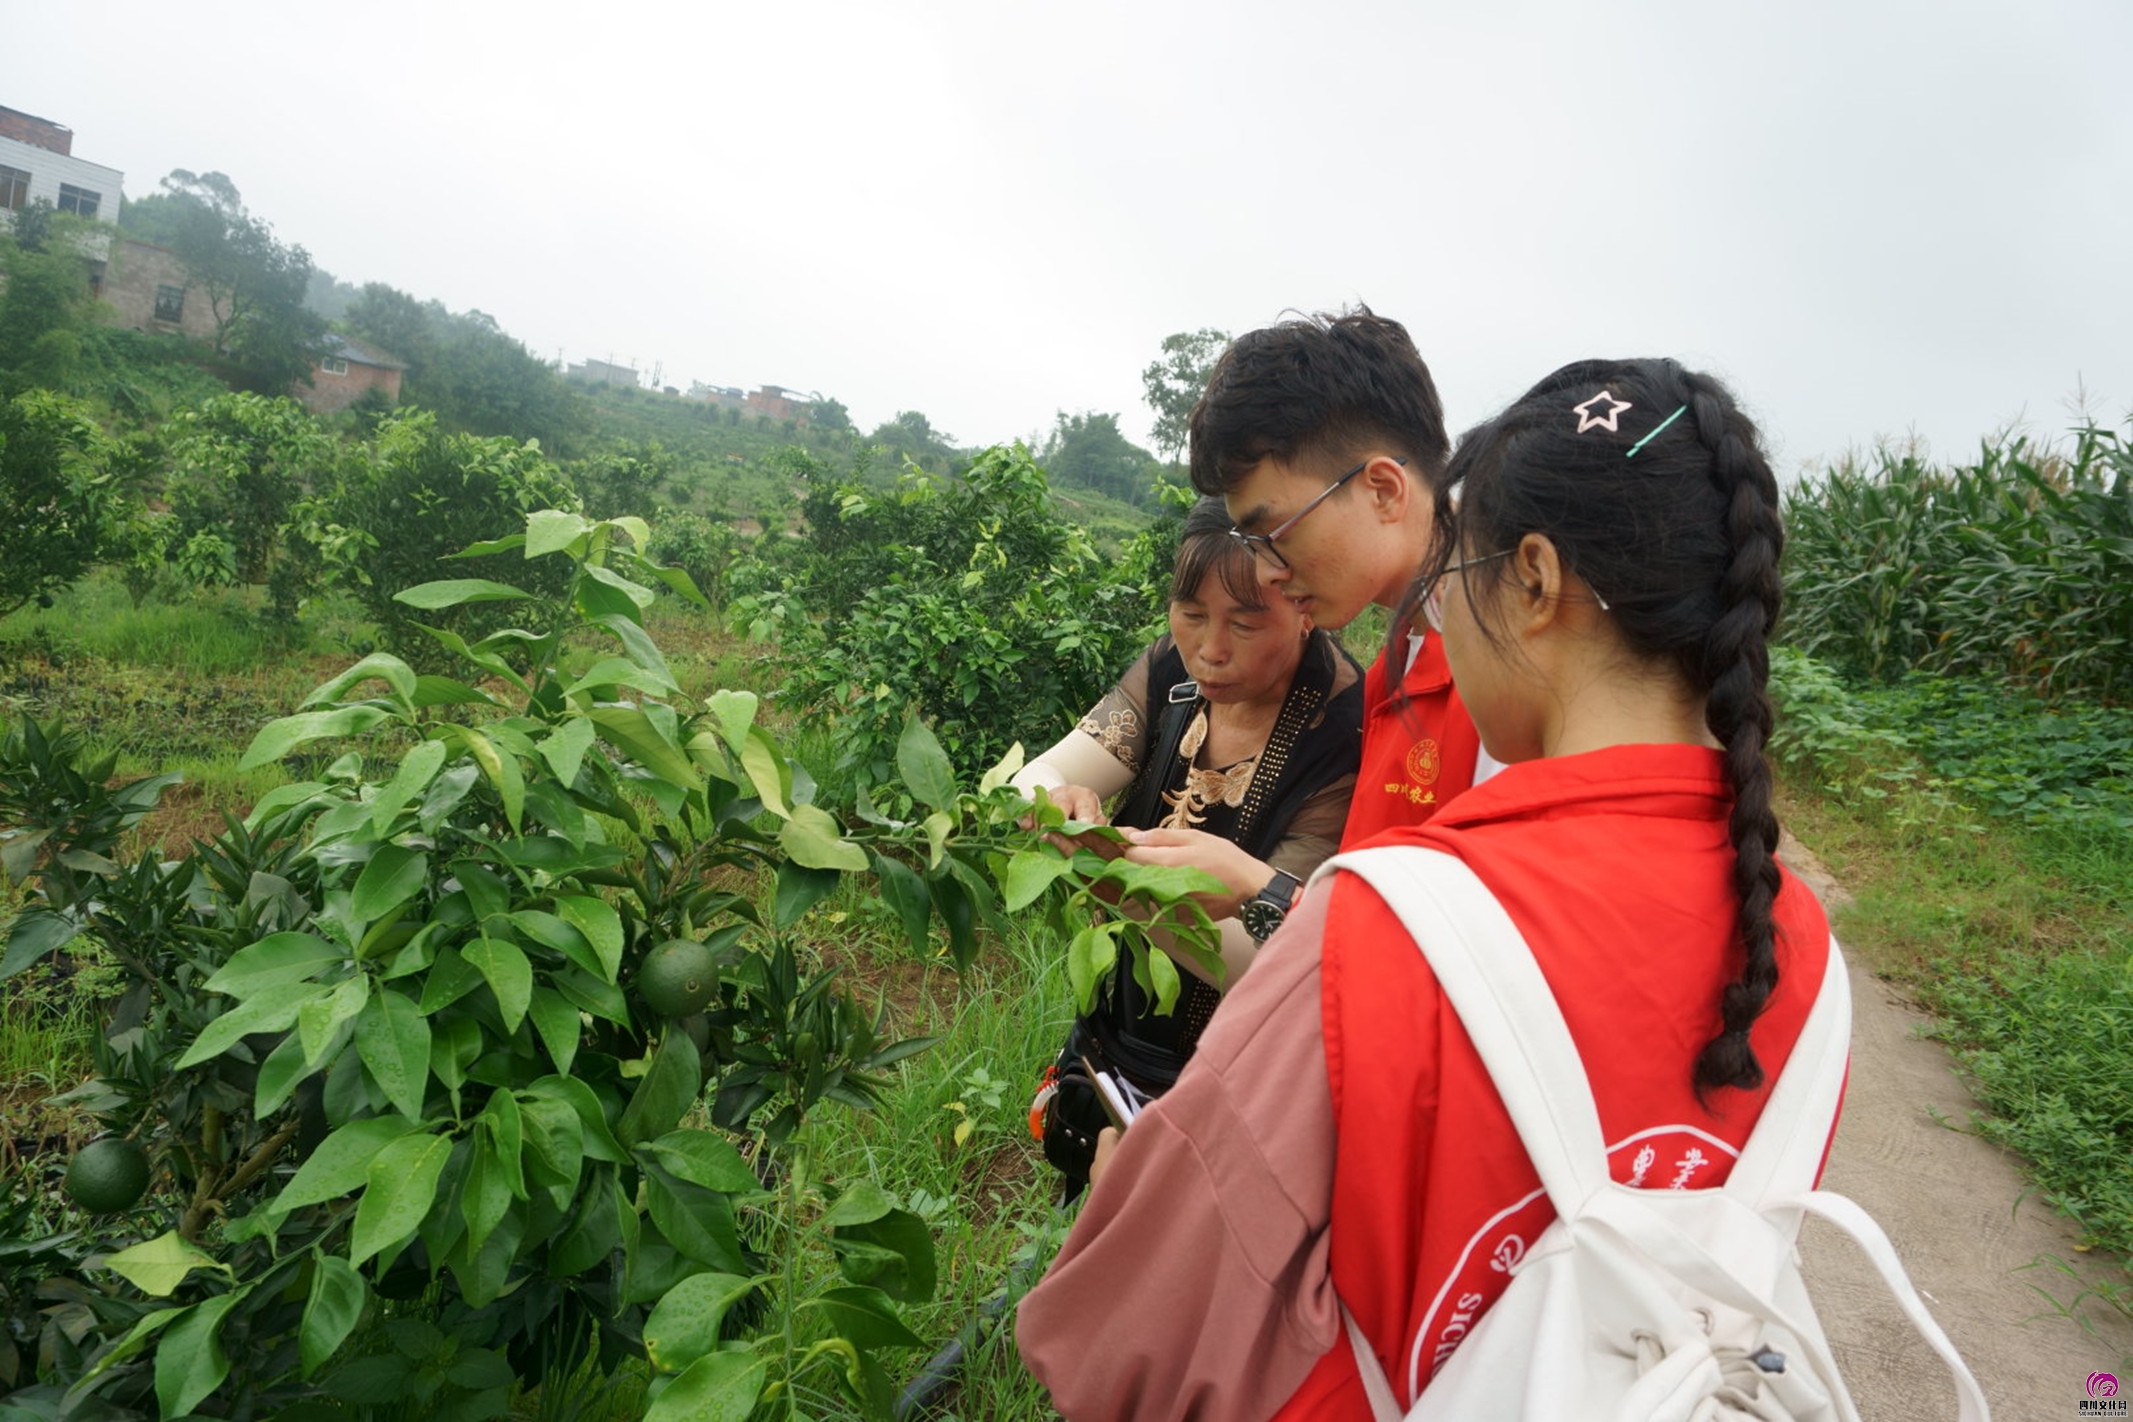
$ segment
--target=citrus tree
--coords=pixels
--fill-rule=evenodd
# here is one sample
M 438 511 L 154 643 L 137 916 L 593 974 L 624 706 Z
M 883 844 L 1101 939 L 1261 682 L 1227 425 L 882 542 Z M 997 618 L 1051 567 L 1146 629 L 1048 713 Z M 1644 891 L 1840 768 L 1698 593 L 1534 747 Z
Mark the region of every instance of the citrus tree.
M 515 607 L 520 624 L 474 641 L 438 628 L 463 677 L 420 674 L 390 653 L 364 657 L 258 733 L 245 766 L 306 755 L 313 775 L 271 791 L 215 842 L 176 862 L 116 860 L 117 837 L 153 803 L 159 782 L 108 789 L 106 767 L 74 768 L 63 739 L 26 726 L 0 759 L 3 866 L 30 899 L 6 933 L 2 977 L 92 935 L 131 976 L 77 1100 L 110 1130 L 72 1163 L 71 1193 L 101 1224 L 0 1215 L 8 1407 L 31 1416 L 299 1416 L 397 1405 L 438 1417 L 494 1417 L 521 1379 L 553 1387 L 641 1356 L 654 1368 L 651 1418 L 789 1416 L 825 1388 L 879 1417 L 895 1402 L 883 1353 L 917 1344 L 897 1310 L 933 1290 L 932 1240 L 920 1218 L 867 1179 L 824 1179 L 810 1146 L 821 1107 L 868 1108 L 923 1040 L 893 1041 L 828 972 L 806 968 L 793 927 L 846 874 L 871 877 L 916 950 L 971 960 L 981 924 L 1006 912 L 1041 913 L 1071 944 L 1069 964 L 1085 998 L 1117 959 L 1170 1000 L 1177 971 L 1147 936 L 1166 928 L 1211 960 L 1200 876 L 1071 852 L 1023 827 L 1078 829 L 1005 788 L 1013 755 L 965 791 L 929 730 L 907 722 L 894 753 L 915 818 L 841 821 L 820 806 L 744 691 L 685 697 L 642 622 L 660 584 L 691 598 L 687 577 L 643 558 L 644 525 L 543 509 L 518 533 L 465 551 L 561 568 L 555 596 L 480 577 L 432 581 L 399 594 L 417 615 L 485 601 Z M 1150 918 L 1110 917 L 1101 897 L 1120 891 L 1147 901 Z

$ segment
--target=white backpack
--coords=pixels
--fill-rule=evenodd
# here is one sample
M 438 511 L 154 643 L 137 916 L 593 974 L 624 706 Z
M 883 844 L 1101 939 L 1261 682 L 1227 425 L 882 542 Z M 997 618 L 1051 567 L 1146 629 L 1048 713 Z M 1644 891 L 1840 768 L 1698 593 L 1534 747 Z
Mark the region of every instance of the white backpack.
M 1857 1204 L 1812 1186 L 1836 1115 L 1849 1054 L 1849 982 L 1835 942 L 1815 1005 L 1754 1130 L 1723 1187 L 1688 1190 L 1630 1188 L 1612 1181 L 1588 1078 L 1554 997 L 1521 935 L 1492 894 L 1456 857 L 1417 848 L 1386 847 L 1338 856 L 1323 867 L 1359 874 L 1396 911 L 1423 952 L 1491 1075 L 1558 1215 L 1516 1267 L 1503 1294 L 1421 1392 L 1408 1422 L 1728 1422 L 1859 1422 L 1799 1273 L 1796 1239 L 1804 1215 L 1812 1213 L 1850 1234 L 1871 1259 L 1911 1320 L 1955 1373 L 1959 1422 L 1989 1422 L 1981 1389 L 1913 1289 L 1885 1234 Z M 1370 1344 L 1342 1305 L 1351 1342 L 1377 1422 L 1402 1416 Z

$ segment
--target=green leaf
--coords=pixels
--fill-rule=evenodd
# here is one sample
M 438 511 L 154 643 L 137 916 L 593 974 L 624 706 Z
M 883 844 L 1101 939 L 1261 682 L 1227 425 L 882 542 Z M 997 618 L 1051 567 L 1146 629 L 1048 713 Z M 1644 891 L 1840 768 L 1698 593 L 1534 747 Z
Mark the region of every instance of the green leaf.
M 736 756 L 740 756 L 746 748 L 749 733 L 759 706 L 759 699 L 755 693 L 722 689 L 713 693 L 706 701 L 706 708 L 717 722 L 725 742 Z
M 532 968 L 523 951 L 506 940 L 480 938 L 462 948 L 462 957 L 481 972 L 497 999 L 507 1033 L 514 1033 L 529 1011 L 533 986 Z
M 914 953 L 923 958 L 926 952 L 933 900 L 924 883 L 912 869 L 898 860 L 877 854 L 871 860 L 879 880 L 882 897 L 897 914 Z
M 516 831 L 523 819 L 524 788 L 523 773 L 514 755 L 499 751 L 494 742 L 480 731 L 455 725 L 449 730 L 467 749 L 497 789 L 509 824 Z
M 629 658 L 647 671 L 663 679 L 670 687 L 676 685 L 671 671 L 662 653 L 641 626 L 630 617 L 616 614 L 592 618 L 593 622 L 610 630 L 622 644 Z
M 576 780 L 586 754 L 595 740 L 595 729 L 590 721 L 575 716 L 562 722 L 547 736 L 536 744 L 539 752 L 561 782 L 567 786 Z
M 529 1014 L 533 1019 L 537 1033 L 558 1070 L 567 1073 L 575 1059 L 582 1033 L 579 1011 L 552 988 L 539 986 L 534 989 L 529 1006 Z
M 730 1197 L 679 1179 L 657 1164 L 646 1164 L 643 1173 L 646 1203 L 653 1221 L 672 1246 L 686 1257 L 713 1268 L 735 1273 L 748 1267 L 742 1252 Z
M 358 1205 L 350 1242 L 350 1263 L 358 1264 L 411 1238 L 435 1201 L 439 1179 L 452 1151 L 451 1138 L 422 1132 L 394 1140 L 375 1156 L 367 1172 L 367 1186 Z
M 653 695 L 672 695 L 678 690 L 672 683 L 619 657 L 607 657 L 599 660 L 574 679 L 563 691 L 566 698 L 594 689 L 620 686 L 632 688 Z
M 326 994 L 332 988 L 323 984 L 296 982 L 265 989 L 238 1006 L 212 1020 L 175 1064 L 180 1071 L 221 1054 L 243 1037 L 255 1033 L 283 1031 L 294 1024 L 303 1003 Z
M 791 859 L 810 869 L 865 871 L 868 867 L 866 852 L 861 846 L 843 839 L 841 825 L 825 811 L 815 805 L 795 805 L 778 833 L 779 845 Z
M 701 1130 L 677 1130 L 664 1135 L 644 1146 L 668 1171 L 681 1179 L 714 1191 L 726 1193 L 754 1193 L 763 1187 L 747 1161 L 732 1144 L 720 1136 Z
M 624 943 L 624 931 L 618 912 L 603 900 L 587 896 L 563 896 L 556 899 L 557 913 L 583 936 L 596 954 L 599 967 L 606 979 L 612 982 L 618 979 Z
M 329 1134 L 310 1154 L 270 1207 L 276 1214 L 286 1214 L 296 1209 L 349 1195 L 365 1182 L 371 1163 L 386 1146 L 418 1129 L 418 1124 L 398 1115 L 362 1118 L 352 1121 Z
M 698 1096 L 702 1083 L 700 1054 L 686 1033 L 670 1026 L 664 1033 L 646 1071 L 618 1123 L 615 1134 L 624 1146 L 632 1146 L 671 1131 Z
M 422 888 L 427 879 L 429 863 L 427 854 L 395 844 L 380 844 L 362 870 L 353 888 L 350 907 L 356 916 L 365 921 L 377 920 L 412 897 Z
M 346 950 L 307 933 L 284 932 L 271 935 L 233 954 L 226 963 L 202 984 L 205 989 L 244 1000 L 270 988 L 308 980 L 332 965 L 348 960 Z
M 977 791 L 981 797 L 987 795 L 1000 786 L 1006 784 L 1022 769 L 1024 762 L 1024 749 L 1019 741 L 1011 745 L 1005 756 L 982 775 Z
M 931 894 L 947 933 L 950 953 L 959 969 L 968 967 L 976 955 L 975 919 L 976 907 L 967 887 L 950 873 L 929 880 Z
M 845 1286 L 831 1289 L 802 1303 L 801 1309 L 813 1309 L 822 1313 L 832 1333 L 862 1348 L 885 1347 L 921 1347 L 924 1343 L 900 1319 L 889 1296 L 879 1289 L 861 1286 Z
M 255 1082 L 254 1109 L 255 1118 L 265 1119 L 285 1104 L 297 1085 L 312 1074 L 314 1069 L 307 1064 L 300 1035 L 292 1033 L 285 1036 L 260 1065 Z
M 158 1402 L 163 1418 L 181 1418 L 189 1415 L 225 1380 L 231 1367 L 218 1335 L 225 1316 L 250 1290 L 241 1288 L 200 1303 L 166 1329 L 157 1348 L 154 1372 Z
M 297 747 L 318 739 L 360 735 L 392 717 L 391 713 L 382 708 L 365 705 L 351 705 L 328 711 L 302 712 L 272 721 L 260 730 L 240 760 L 238 769 L 246 770 L 279 760 Z
M 622 1163 L 629 1157 L 611 1132 L 597 1096 L 592 1087 L 583 1081 L 560 1075 L 552 1075 L 535 1080 L 527 1089 L 531 1093 L 569 1104 L 577 1114 L 584 1132 L 584 1149 L 588 1158 L 609 1163 Z
M 620 515 L 603 521 L 603 525 L 619 530 L 628 535 L 629 547 L 639 554 L 651 543 L 650 525 L 642 518 L 635 515 Z M 617 555 L 623 557 L 634 556 L 617 548 Z
M 360 1274 L 344 1259 L 321 1251 L 316 1259 L 300 1331 L 301 1374 L 307 1379 L 332 1357 L 358 1323 L 369 1292 Z
M 303 1068 L 307 1071 L 316 1067 L 334 1043 L 341 1024 L 359 1014 L 367 1004 L 371 994 L 369 977 L 362 973 L 356 973 L 340 981 L 327 996 L 306 1002 L 298 1011 L 298 1039 L 301 1045 Z
M 525 557 L 529 559 L 570 550 L 573 544 L 590 532 L 592 525 L 587 519 L 573 512 L 545 508 L 529 514 L 524 542 Z
M 610 568 L 598 565 L 587 565 L 584 570 L 586 575 L 607 587 L 621 593 L 639 609 L 649 608 L 656 600 L 657 595 L 653 590 L 621 575 Z
M 231 1271 L 208 1254 L 185 1240 L 174 1230 L 103 1258 L 103 1266 L 112 1269 L 147 1294 L 157 1297 L 168 1297 L 194 1269 L 209 1269 L 229 1276 Z
M 642 710 L 626 707 L 595 707 L 586 717 L 600 727 L 608 740 L 651 773 L 682 789 L 693 792 L 702 789 L 702 778 L 681 747 L 662 734 Z
M 444 555 L 448 559 L 461 559 L 488 556 L 521 548 L 526 544 L 525 534 L 512 534 L 498 539 L 478 541 L 455 553 Z
M 739 757 L 758 798 L 768 810 L 782 819 L 791 813 L 786 804 L 784 763 L 782 755 L 763 728 L 750 726 L 739 752 Z
M 515 587 L 486 579 L 457 579 L 427 582 L 394 594 L 394 600 L 418 609 L 433 610 L 480 602 L 527 599 L 532 595 Z
M 1128 894 L 1152 896 L 1164 900 L 1175 900 L 1202 893 L 1222 894 L 1226 891 L 1222 882 L 1209 872 L 1191 866 L 1137 864 L 1120 858 L 1109 862 L 1097 881 L 1118 883 Z
M 485 979 L 475 966 L 467 962 L 459 949 L 448 946 L 439 951 L 432 962 L 422 983 L 422 993 L 418 1003 L 419 1010 L 426 1016 L 440 1011 L 479 987 Z
M 348 688 L 372 679 L 384 680 L 400 702 L 411 703 L 416 685 L 416 674 L 400 657 L 381 652 L 366 656 L 333 678 L 313 689 L 298 705 L 299 710 L 323 703 L 339 700 Z
M 1003 878 L 1003 909 L 1010 913 L 1019 912 L 1037 899 L 1058 879 L 1071 871 L 1072 861 L 1047 847 L 1025 849 L 1017 852 L 1010 860 Z
M 428 1076 L 431 1029 L 416 1003 L 399 992 L 387 990 L 376 994 L 356 1020 L 355 1039 L 360 1060 L 393 1106 L 408 1118 L 420 1120 Z
M 389 834 L 394 820 L 405 807 L 426 790 L 445 760 L 446 748 L 442 741 L 424 740 L 406 755 L 392 781 L 380 789 L 373 803 L 372 824 L 374 832 L 382 837 Z
M 680 1281 L 658 1302 L 643 1326 L 643 1338 L 650 1361 L 664 1372 L 680 1372 L 713 1351 L 719 1340 L 720 1327 L 728 1310 L 754 1288 L 753 1280 L 737 1275 L 709 1271 Z
M 884 1191 L 869 1181 L 855 1181 L 824 1215 L 821 1222 L 835 1230 L 831 1246 L 840 1253 L 840 1269 L 855 1283 L 877 1286 L 898 1300 L 919 1301 L 931 1297 L 936 1283 L 936 1269 L 931 1235 L 918 1215 L 896 1206 Z
M 713 1352 L 697 1360 L 651 1402 L 643 1422 L 748 1422 L 762 1393 L 768 1370 L 768 1361 L 747 1353 Z
M 10 977 L 36 963 L 58 947 L 70 941 L 82 931 L 81 926 L 70 917 L 45 910 L 32 909 L 21 912 L 10 929 L 5 956 L 0 958 L 0 980 Z
M 509 915 L 511 922 L 536 943 L 561 954 L 571 962 L 604 982 L 614 983 L 617 974 L 609 972 L 606 961 L 575 925 L 556 915 L 542 910 L 527 909 L 515 911 Z
M 1067 963 L 1070 982 L 1079 1010 L 1086 1013 L 1093 1008 L 1096 987 L 1115 962 L 1117 948 L 1107 925 L 1089 925 L 1075 934 L 1069 945 Z
M 777 866 L 773 921 L 778 928 L 786 928 L 797 922 L 811 907 L 836 888 L 840 876 L 838 871 L 808 868 L 796 861 L 788 860 Z
M 322 782 L 308 781 L 278 786 L 262 795 L 243 819 L 244 828 L 254 830 L 272 816 L 284 810 L 312 799 L 327 788 Z
M 490 1131 L 477 1131 L 471 1140 L 472 1147 L 459 1204 L 466 1223 L 466 1250 L 469 1257 L 477 1255 L 511 1207 L 512 1195 L 500 1148 Z
M 498 705 L 496 698 L 479 689 L 454 679 L 436 675 L 422 675 L 417 678 L 412 704 L 418 709 L 446 705 Z
M 644 570 L 648 575 L 656 578 L 677 594 L 705 610 L 711 610 L 711 604 L 685 570 L 676 566 L 647 565 Z
M 1171 1013 L 1181 989 L 1179 971 L 1169 954 L 1152 945 L 1147 950 L 1148 973 L 1154 988 L 1158 1013 Z
M 898 742 L 896 758 L 899 771 L 906 785 L 920 802 L 937 811 L 945 811 L 954 805 L 958 792 L 952 764 L 933 733 L 915 712 L 907 717 Z

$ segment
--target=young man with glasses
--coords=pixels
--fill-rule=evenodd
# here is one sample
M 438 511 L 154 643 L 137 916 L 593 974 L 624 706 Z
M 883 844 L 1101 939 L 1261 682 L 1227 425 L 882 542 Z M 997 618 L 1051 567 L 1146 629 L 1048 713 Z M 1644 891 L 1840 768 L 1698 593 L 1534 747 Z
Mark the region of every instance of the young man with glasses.
M 1301 607 L 1318 626 L 1338 631 L 1371 604 L 1397 609 L 1431 551 L 1436 491 L 1450 457 L 1450 442 L 1432 377 L 1403 326 L 1360 307 L 1346 314 L 1297 319 L 1240 336 L 1220 357 L 1190 420 L 1190 468 L 1196 490 L 1224 498 L 1237 537 L 1253 551 L 1262 583 Z M 1438 639 L 1417 625 L 1382 651 L 1366 677 L 1362 764 L 1343 840 L 1346 849 L 1390 828 L 1418 824 L 1493 768 L 1458 697 Z M 1225 848 L 1175 830 L 1140 832 L 1130 857 L 1147 863 L 1191 863 L 1222 877 L 1257 929 L 1277 926 L 1298 886 Z

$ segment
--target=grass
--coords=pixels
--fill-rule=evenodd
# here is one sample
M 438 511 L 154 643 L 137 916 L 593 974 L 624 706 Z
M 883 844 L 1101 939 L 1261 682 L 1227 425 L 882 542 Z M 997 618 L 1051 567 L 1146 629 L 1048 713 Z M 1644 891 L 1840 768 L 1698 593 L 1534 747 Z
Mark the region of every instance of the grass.
M 2126 748 L 2133 710 L 2062 705 L 2047 720 L 2023 697 L 1935 687 L 1848 688 L 1791 670 L 1786 720 L 1794 725 L 1780 813 L 1855 897 L 1834 919 L 1838 935 L 1878 971 L 1905 985 L 1940 1021 L 1936 1029 L 1984 1110 L 1970 1128 L 2020 1154 L 2043 1196 L 2078 1222 L 2085 1244 L 2125 1260 L 2133 1249 L 2133 969 L 2133 838 L 2124 829 L 2133 801 Z M 2111 1306 L 2133 1314 L 2133 1274 L 2098 1291 Z M 1939 714 L 1918 716 L 1923 697 Z

